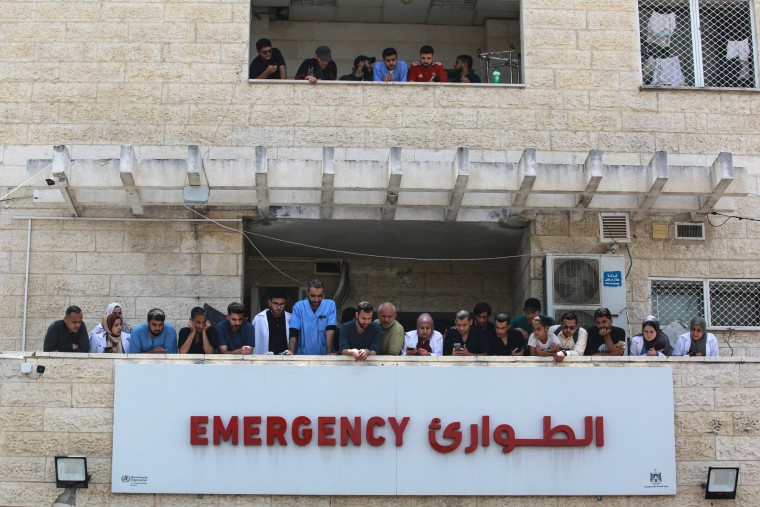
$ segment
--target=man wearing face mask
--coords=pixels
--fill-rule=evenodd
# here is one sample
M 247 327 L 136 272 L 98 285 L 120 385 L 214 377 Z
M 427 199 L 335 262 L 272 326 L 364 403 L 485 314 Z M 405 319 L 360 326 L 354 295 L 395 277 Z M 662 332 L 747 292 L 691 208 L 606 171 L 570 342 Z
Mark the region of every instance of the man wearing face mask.
M 375 58 L 362 55 L 360 55 L 355 58 L 354 63 L 353 73 L 342 76 L 339 80 L 346 81 L 373 81 L 373 75 L 372 66 L 375 62 Z

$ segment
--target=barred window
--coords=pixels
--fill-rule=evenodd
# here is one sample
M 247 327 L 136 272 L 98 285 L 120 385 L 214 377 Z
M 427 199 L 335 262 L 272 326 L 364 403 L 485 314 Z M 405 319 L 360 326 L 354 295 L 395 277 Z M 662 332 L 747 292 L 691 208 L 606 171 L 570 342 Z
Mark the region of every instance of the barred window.
M 644 85 L 733 88 L 755 88 L 757 83 L 755 39 L 751 0 L 639 0 L 640 41 L 642 61 L 642 81 Z
M 677 321 L 687 323 L 695 316 L 703 316 L 710 328 L 760 328 L 760 280 L 733 280 L 717 279 L 711 280 L 651 279 L 651 302 L 653 315 L 658 316 L 663 327 Z

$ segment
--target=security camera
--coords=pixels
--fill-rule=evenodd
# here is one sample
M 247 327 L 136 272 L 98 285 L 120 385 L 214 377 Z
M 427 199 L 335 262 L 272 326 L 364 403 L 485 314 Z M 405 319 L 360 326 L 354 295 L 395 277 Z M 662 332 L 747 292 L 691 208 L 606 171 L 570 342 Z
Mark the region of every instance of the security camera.
M 49 178 L 48 177 L 45 181 L 48 186 L 52 186 L 55 185 L 55 181 L 53 179 Z
M 45 372 L 46 368 L 44 365 L 37 365 L 36 370 L 38 376 L 43 374 Z

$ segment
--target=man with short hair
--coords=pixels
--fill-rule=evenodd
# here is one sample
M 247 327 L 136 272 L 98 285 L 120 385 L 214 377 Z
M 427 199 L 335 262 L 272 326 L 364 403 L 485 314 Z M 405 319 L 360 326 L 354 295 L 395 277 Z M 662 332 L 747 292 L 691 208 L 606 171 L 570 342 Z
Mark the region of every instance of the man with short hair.
M 157 308 L 153 308 L 148 312 L 147 321 L 135 327 L 130 338 L 130 348 L 129 353 L 174 354 L 178 352 L 176 331 L 170 323 L 165 322 L 165 313 L 161 310 Z
M 53 322 L 48 328 L 44 339 L 43 352 L 66 352 L 89 353 L 89 336 L 87 332 L 86 326 L 83 322 L 83 311 L 77 306 L 72 305 L 67 308 L 63 319 Z
M 283 289 L 273 289 L 268 296 L 268 308 L 255 315 L 252 322 L 256 338 L 254 350 L 254 355 L 265 355 L 269 353 L 289 355 L 288 342 L 288 330 L 291 318 L 291 314 L 285 311 L 285 307 L 287 295 Z
M 381 326 L 382 330 L 382 335 L 379 355 L 401 355 L 404 344 L 404 331 L 403 327 L 397 320 L 397 311 L 395 305 L 390 302 L 383 302 L 378 308 L 378 318 L 375 322 Z
M 179 332 L 178 337 L 178 352 L 181 354 L 213 354 L 216 341 L 215 328 L 212 327 L 210 322 L 206 317 L 205 310 L 201 307 L 195 307 L 191 310 L 191 314 L 187 327 L 182 328 Z
M 295 79 L 300 80 L 307 79 L 309 83 L 314 84 L 319 80 L 337 80 L 337 67 L 331 56 L 331 49 L 327 46 L 319 46 L 315 52 L 315 58 L 307 59 L 302 62 L 296 74 Z
M 372 66 L 375 62 L 375 58 L 362 55 L 358 55 L 355 59 L 352 73 L 340 77 L 340 80 L 345 81 L 373 81 L 373 75 Z
M 523 356 L 525 348 L 527 342 L 519 331 L 510 328 L 510 318 L 507 313 L 501 312 L 495 315 L 493 324 L 494 328 L 494 336 L 489 338 L 489 354 L 499 356 Z
M 473 321 L 471 314 L 465 310 L 460 310 L 455 316 L 455 326 L 447 330 L 444 338 L 443 347 L 443 356 L 479 356 L 488 354 L 488 345 L 484 334 L 481 328 L 472 325 Z
M 434 62 L 434 51 L 431 45 L 423 45 L 420 50 L 419 62 L 413 62 L 408 71 L 408 82 L 447 82 L 447 74 L 441 62 Z
M 379 323 L 372 321 L 373 313 L 373 306 L 368 302 L 364 301 L 359 303 L 354 319 L 342 324 L 339 331 L 340 341 L 340 351 L 342 355 L 348 355 L 353 357 L 358 361 L 365 361 L 369 355 L 377 355 L 380 350 L 381 334 L 381 327 Z
M 566 312 L 562 315 L 561 324 L 550 327 L 549 333 L 556 335 L 560 344 L 559 349 L 554 355 L 554 361 L 561 362 L 566 356 L 583 356 L 586 347 L 587 339 L 587 331 L 578 325 L 577 317 L 575 313 L 571 312 Z
M 603 307 L 598 309 L 594 313 L 594 317 L 596 325 L 589 327 L 587 331 L 588 337 L 584 354 L 588 356 L 597 355 L 617 356 L 621 355 L 625 352 L 626 344 L 626 334 L 624 329 L 612 325 L 613 322 L 612 315 L 609 309 Z
M 482 329 L 486 337 L 486 339 L 490 341 L 494 336 L 495 338 L 494 324 L 489 321 L 492 310 L 491 306 L 487 303 L 483 302 L 478 302 L 474 307 L 472 314 L 474 320 L 474 324 Z
M 522 314 L 514 317 L 510 323 L 510 327 L 520 331 L 523 335 L 526 341 L 527 341 L 533 330 L 532 320 L 536 317 L 544 316 L 541 314 L 541 302 L 535 298 L 528 298 L 525 302 Z M 555 322 L 551 317 L 545 316 L 548 318 L 552 326 Z
M 373 71 L 374 81 L 394 82 L 406 82 L 408 75 L 408 68 L 406 62 L 398 60 L 397 52 L 394 48 L 390 47 L 383 50 L 382 56 L 382 60 L 375 63 Z
M 245 319 L 245 310 L 243 304 L 238 302 L 232 302 L 228 306 L 227 318 L 216 325 L 216 331 L 219 353 L 224 354 L 231 354 L 248 355 L 252 354 L 255 343 L 255 338 L 253 325 Z
M 289 349 L 292 354 L 305 355 L 325 355 L 332 353 L 334 333 L 337 328 L 337 314 L 335 302 L 324 298 L 324 284 L 316 279 L 308 282 L 307 299 L 298 302 L 293 306 L 289 329 Z
M 467 55 L 459 55 L 455 62 L 455 69 L 457 73 L 458 80 L 454 81 L 452 77 L 452 82 L 465 83 L 482 83 L 481 78 L 472 70 L 473 66 L 473 60 L 471 56 Z
M 286 63 L 279 49 L 273 48 L 270 40 L 266 38 L 261 38 L 256 43 L 256 48 L 258 56 L 254 58 L 250 65 L 249 72 L 249 79 L 287 79 Z

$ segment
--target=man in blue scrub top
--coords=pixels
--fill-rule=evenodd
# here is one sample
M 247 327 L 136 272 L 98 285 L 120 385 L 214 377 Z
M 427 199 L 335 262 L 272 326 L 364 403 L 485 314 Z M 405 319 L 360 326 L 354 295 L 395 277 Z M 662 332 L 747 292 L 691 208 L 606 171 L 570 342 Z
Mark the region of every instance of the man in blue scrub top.
M 324 299 L 324 286 L 320 280 L 311 280 L 308 285 L 307 295 L 308 299 L 300 301 L 293 306 L 292 315 L 290 320 L 289 343 L 289 349 L 292 354 L 305 355 L 325 355 L 333 351 L 333 340 L 337 323 L 336 306 L 333 300 Z

